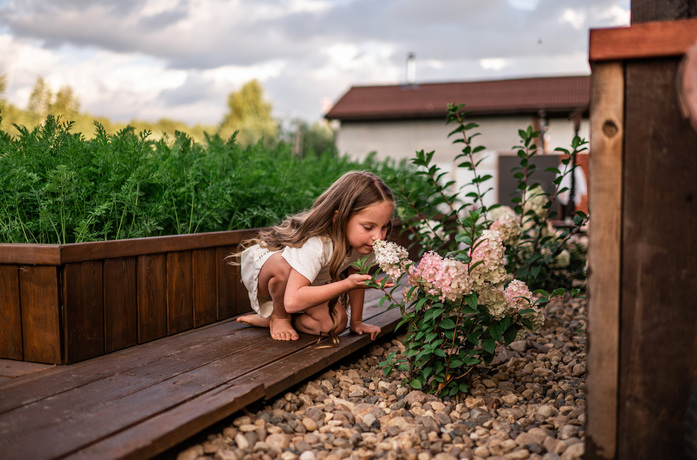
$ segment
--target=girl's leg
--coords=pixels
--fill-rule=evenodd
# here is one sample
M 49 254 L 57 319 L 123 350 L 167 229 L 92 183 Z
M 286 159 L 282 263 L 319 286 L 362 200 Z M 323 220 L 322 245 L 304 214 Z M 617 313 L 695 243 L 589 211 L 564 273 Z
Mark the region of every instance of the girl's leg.
M 238 321 L 255 326 L 270 328 L 271 337 L 275 340 L 298 340 L 299 336 L 297 332 L 293 327 L 291 323 L 291 315 L 287 313 L 284 307 L 283 302 L 288 278 L 291 268 L 287 261 L 282 257 L 280 252 L 274 254 L 264 263 L 259 274 L 258 285 L 258 295 L 261 297 L 271 297 L 273 304 L 273 311 L 270 318 L 262 318 L 258 315 L 249 315 L 239 318 Z
M 325 303 L 320 305 L 306 309 L 303 314 L 295 315 L 293 323 L 296 328 L 301 332 L 314 335 L 327 335 L 333 326 L 333 321 L 329 313 L 328 304 Z M 335 306 L 336 313 L 338 314 L 338 325 L 335 331 L 337 334 L 342 332 L 347 327 L 348 321 L 348 316 L 345 309 L 338 302 Z

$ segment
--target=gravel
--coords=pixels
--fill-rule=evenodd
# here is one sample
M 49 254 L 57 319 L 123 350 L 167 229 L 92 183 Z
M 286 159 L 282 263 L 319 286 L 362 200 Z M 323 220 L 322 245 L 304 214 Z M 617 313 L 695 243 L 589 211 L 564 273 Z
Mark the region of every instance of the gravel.
M 402 347 L 399 336 L 375 344 L 361 357 L 335 365 L 316 378 L 273 400 L 251 406 L 227 421 L 230 425 L 219 431 L 206 434 L 206 439 L 176 453 L 177 460 L 234 460 L 247 459 L 320 460 L 385 458 L 414 460 L 493 459 L 569 460 L 582 458 L 584 453 L 586 343 L 585 334 L 586 303 L 581 298 L 551 303 L 545 309 L 546 324 L 539 334 L 529 334 L 525 339 L 499 349 L 491 365 L 478 369 L 473 379 L 470 393 L 456 398 L 440 398 L 403 387 L 398 377 L 385 378 L 378 364 L 387 354 Z

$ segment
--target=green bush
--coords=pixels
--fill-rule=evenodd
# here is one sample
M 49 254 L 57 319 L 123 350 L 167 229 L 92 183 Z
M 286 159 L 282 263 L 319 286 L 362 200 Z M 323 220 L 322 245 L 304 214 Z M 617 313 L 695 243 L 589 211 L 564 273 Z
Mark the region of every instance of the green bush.
M 50 116 L 32 131 L 17 125 L 17 137 L 0 130 L 0 242 L 67 243 L 218 231 L 269 226 L 311 205 L 315 198 L 343 173 L 355 169 L 369 169 L 389 179 L 413 172 L 408 163 L 376 162 L 372 156 L 360 163 L 337 155 L 331 150 L 302 158 L 292 155 L 292 146 L 286 142 L 270 147 L 261 143 L 242 148 L 233 137 L 225 140 L 217 136 L 206 136 L 205 142 L 196 144 L 188 134 L 178 132 L 173 139 L 151 140 L 149 131 L 136 132 L 132 126 L 109 135 L 100 123 L 95 123 L 96 135 L 90 139 L 71 131 L 72 124 Z
M 477 124 L 465 120 L 464 105 L 453 105 L 449 107 L 447 122 L 456 125 L 450 134 L 463 149 L 454 159 L 458 166 L 472 173 L 473 180 L 459 191 L 436 164 L 432 164 L 433 152 L 418 151 L 412 162 L 418 169 L 417 175 L 431 185 L 429 194 L 420 183 L 401 185 L 406 205 L 400 208 L 404 228 L 420 247 L 420 261 L 411 261 L 407 250 L 393 243 L 379 241 L 374 244 L 376 262 L 394 283 L 375 275 L 370 285 L 384 290 L 391 309 L 399 308 L 403 317 L 397 328 L 405 327 L 403 353 L 390 355 L 382 364 L 387 374 L 398 372 L 409 387 L 451 397 L 469 391 L 471 374 L 476 366 L 489 364 L 494 357 L 497 345 L 506 345 L 524 336 L 527 331 L 539 332 L 544 322 L 542 307 L 553 298 L 578 295 L 585 278 L 585 245 L 579 241 L 589 217 L 578 210 L 573 217 L 573 226 L 557 231 L 549 221 L 557 216 L 552 204 L 559 193 L 567 190 L 561 185 L 563 176 L 572 172 L 572 168 L 549 168 L 556 175 L 554 192 L 548 195 L 535 181 L 532 158 L 541 151 L 535 144 L 540 135 L 531 128 L 519 131 L 521 143 L 514 147 L 521 164 L 512 171 L 518 183 L 513 209 L 496 205 L 486 206 L 484 197 L 491 189 L 486 183 L 493 178 L 478 171 L 485 147 L 475 144 Z M 571 150 L 556 149 L 565 155 L 561 165 L 567 167 L 577 153 L 585 150 L 586 141 L 577 137 L 572 140 Z M 368 272 L 372 267 L 363 260 L 355 264 L 361 271 Z

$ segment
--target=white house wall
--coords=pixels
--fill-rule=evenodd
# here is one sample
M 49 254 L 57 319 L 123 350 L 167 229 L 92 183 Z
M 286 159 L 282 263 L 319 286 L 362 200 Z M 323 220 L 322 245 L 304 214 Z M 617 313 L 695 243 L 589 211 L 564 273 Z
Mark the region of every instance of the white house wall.
M 413 158 L 417 150 L 435 151 L 433 161 L 444 170 L 451 172 L 451 178 L 456 180 L 460 189 L 471 182 L 471 173 L 461 168 L 457 170 L 454 158 L 461 152 L 462 144 L 453 144 L 454 137 L 448 138 L 448 133 L 457 127 L 453 124 L 446 125 L 444 120 L 403 120 L 399 121 L 348 122 L 342 123 L 337 135 L 337 145 L 339 152 L 357 160 L 363 160 L 370 152 L 376 152 L 378 159 L 392 158 L 396 160 Z M 494 177 L 484 185 L 494 189 L 486 195 L 486 204 L 490 205 L 498 200 L 497 179 L 499 154 L 510 154 L 514 146 L 519 145 L 518 129 L 525 129 L 535 121 L 530 116 L 510 116 L 508 117 L 483 117 L 479 119 L 472 117 L 470 120 L 480 125 L 476 132 L 482 133 L 473 139 L 474 145 L 483 145 L 487 149 L 479 154 L 487 157 L 477 172 L 481 174 L 490 174 Z M 569 148 L 574 135 L 574 128 L 571 120 L 563 119 L 550 119 L 547 130 L 548 152 L 552 152 L 557 147 Z M 588 139 L 589 125 L 587 120 L 583 120 L 579 135 Z

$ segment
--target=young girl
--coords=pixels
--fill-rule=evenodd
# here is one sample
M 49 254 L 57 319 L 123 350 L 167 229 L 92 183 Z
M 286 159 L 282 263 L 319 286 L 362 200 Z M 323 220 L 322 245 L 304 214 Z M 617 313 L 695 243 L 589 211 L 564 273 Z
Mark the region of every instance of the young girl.
M 390 229 L 395 203 L 392 192 L 380 178 L 369 172 L 355 171 L 347 173 L 340 178 L 315 201 L 310 210 L 289 218 L 277 226 L 261 231 L 258 237 L 242 243 L 246 248 L 240 255 L 241 274 L 255 314 L 240 317 L 237 321 L 254 326 L 269 327 L 272 338 L 276 340 L 299 340 L 298 331 L 315 335 L 328 334 L 336 344 L 336 334 L 346 328 L 348 317 L 345 307 L 350 304 L 351 313 L 350 330 L 358 334 L 368 333 L 374 340 L 380 331 L 379 327 L 363 323 L 362 318 L 366 282 L 370 277 L 349 266 L 360 257 L 370 255 L 376 240 L 385 238 Z

